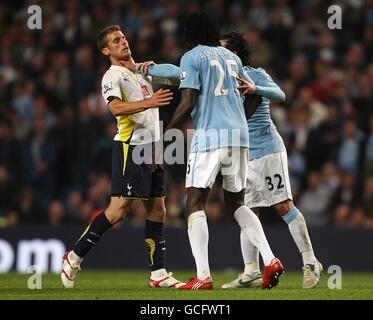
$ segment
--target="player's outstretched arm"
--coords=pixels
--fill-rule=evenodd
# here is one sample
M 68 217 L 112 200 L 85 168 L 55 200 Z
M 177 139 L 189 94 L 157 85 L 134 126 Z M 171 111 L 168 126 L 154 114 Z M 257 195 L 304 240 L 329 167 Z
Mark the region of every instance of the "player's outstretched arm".
M 188 115 L 192 110 L 196 104 L 198 91 L 194 89 L 186 88 L 182 89 L 181 90 L 181 98 L 179 103 L 167 127 L 165 131 L 172 128 L 176 128 L 185 120 Z
M 142 73 L 143 75 L 164 78 L 169 78 L 180 79 L 180 76 L 181 68 L 172 64 L 157 64 L 153 61 L 145 61 L 147 62 L 139 63 L 136 68 L 136 69 L 138 73 Z
M 108 105 L 110 110 L 114 116 L 128 115 L 144 111 L 151 108 L 155 108 L 169 105 L 172 99 L 173 93 L 168 89 L 161 89 L 156 92 L 148 99 L 142 101 L 134 102 L 126 102 L 122 101 L 118 98 L 115 98 L 110 101 Z
M 153 62 L 155 61 L 147 61 L 142 63 L 137 66 L 137 71 L 141 73 L 146 76 L 152 76 L 152 83 L 157 84 L 164 84 L 168 85 L 177 86 L 180 84 L 180 68 L 172 64 L 160 64 L 158 65 Z
M 242 95 L 251 94 L 257 94 L 274 102 L 283 102 L 285 99 L 285 94 L 277 84 L 265 73 L 264 73 L 257 79 L 255 84 L 253 84 L 248 81 L 241 76 L 238 76 L 237 79 L 242 84 L 238 88 Z
M 180 67 L 178 67 L 172 64 L 161 64 L 157 65 L 151 65 L 148 67 L 147 74 L 151 76 L 165 78 L 170 78 L 179 79 L 181 70 Z
M 272 84 L 268 86 L 265 86 L 257 85 L 257 94 L 270 100 L 270 101 L 277 102 L 284 102 L 285 100 L 285 94 L 281 89 L 276 83 L 272 82 Z

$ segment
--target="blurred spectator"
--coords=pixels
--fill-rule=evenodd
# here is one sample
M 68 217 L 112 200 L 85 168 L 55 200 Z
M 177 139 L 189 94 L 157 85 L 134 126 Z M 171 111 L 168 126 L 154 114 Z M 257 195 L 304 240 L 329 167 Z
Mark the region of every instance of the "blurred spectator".
M 16 186 L 9 176 L 9 174 L 5 166 L 0 165 L 0 214 L 3 213 L 12 208 L 14 208 L 15 202 L 15 196 L 17 193 L 17 188 Z
M 0 215 L 0 228 L 5 227 L 9 228 L 10 227 L 14 227 L 18 225 L 18 215 L 16 211 L 12 210 L 12 211 L 7 212 L 4 216 Z
M 373 116 L 370 117 L 369 126 L 369 131 L 365 147 L 366 152 L 365 159 L 365 173 L 367 177 L 372 177 L 373 175 Z
M 366 180 L 363 196 L 363 206 L 367 215 L 369 218 L 373 218 L 373 178 L 370 178 Z
M 65 219 L 65 213 L 64 208 L 62 202 L 61 202 L 57 200 L 54 200 L 50 202 L 48 210 L 48 224 L 53 227 L 57 227 L 63 224 L 63 223 Z
M 126 218 L 126 220 L 130 220 L 131 225 L 136 226 L 143 226 L 145 223 L 146 218 L 147 214 L 147 211 L 142 201 L 137 200 L 135 201 L 134 201 L 132 206 L 131 209 L 131 214 L 130 216 Z
M 351 223 L 350 221 L 351 226 L 356 227 L 366 227 L 367 225 L 367 219 L 366 214 L 363 208 L 359 207 L 357 207 L 352 211 L 351 216 Z
M 335 192 L 339 186 L 340 184 L 339 172 L 335 164 L 331 162 L 328 162 L 323 165 L 322 170 L 322 174 L 324 182 L 326 185 L 331 191 L 331 192 Z
M 67 202 L 67 211 L 66 213 L 69 219 L 73 220 L 78 221 L 81 219 L 80 214 L 81 216 L 82 204 L 83 202 L 81 193 L 77 191 L 74 191 L 69 194 Z
M 24 181 L 35 189 L 38 196 L 42 197 L 46 201 L 53 191 L 54 175 L 54 169 L 55 155 L 53 146 L 49 143 L 45 129 L 45 124 L 42 118 L 36 118 L 33 124 L 33 131 L 31 135 L 24 144 L 22 150 L 22 160 Z
M 299 209 L 303 214 L 306 220 L 308 225 L 321 225 L 325 224 L 328 220 L 327 211 L 328 205 L 330 201 L 331 196 L 331 192 L 329 188 L 322 182 L 322 178 L 319 173 L 315 171 L 311 171 L 308 177 L 308 186 L 306 190 L 302 193 L 298 200 L 297 205 Z
M 308 87 L 304 87 L 300 89 L 298 98 L 295 102 L 295 104 L 299 109 L 307 110 L 309 115 L 308 124 L 311 129 L 316 127 L 320 125 L 326 119 L 328 111 L 326 106 L 316 99 L 315 99 L 313 91 Z
M 214 201 L 208 201 L 206 204 L 205 209 L 206 215 L 210 221 L 217 221 L 222 220 L 224 214 L 223 211 L 223 205 L 220 201 L 216 200 L 212 200 Z
M 23 224 L 43 223 L 47 222 L 47 216 L 46 211 L 32 190 L 33 189 L 25 189 L 22 193 L 18 202 L 18 207 L 17 211 L 19 214 L 19 222 Z
M 254 25 L 260 29 L 265 30 L 269 23 L 269 15 L 268 11 L 265 7 L 265 4 L 263 0 L 253 0 L 255 1 L 251 1 L 251 5 L 247 15 L 248 20 Z
M 7 175 L 11 175 L 15 182 L 19 180 L 21 173 L 19 169 L 20 167 L 20 144 L 18 140 L 14 136 L 14 132 L 10 121 L 0 121 L 0 166 L 4 166 L 4 170 L 8 170 L 11 172 L 7 172 Z
M 362 151 L 363 133 L 359 131 L 358 126 L 356 121 L 351 119 L 346 121 L 343 126 L 342 138 L 340 144 L 338 152 L 338 163 L 339 167 L 343 170 L 348 170 L 353 172 L 357 175 L 357 172 L 360 167 L 360 163 Z
M 297 150 L 294 145 L 294 135 L 284 137 L 284 142 L 287 150 L 288 158 L 288 166 L 291 186 L 298 189 L 302 187 L 303 178 L 305 174 L 305 161 L 302 153 Z
M 166 216 L 166 223 L 170 225 L 179 226 L 184 226 L 184 215 L 183 200 L 185 192 L 185 189 L 183 185 L 177 185 L 175 184 L 168 188 L 168 194 L 166 198 L 166 209 L 167 207 Z
M 351 213 L 351 209 L 349 205 L 345 203 L 343 203 L 339 205 L 338 206 L 335 210 L 332 219 L 332 223 L 337 226 L 340 227 L 347 227 L 350 225 L 349 220 L 350 222 Z
M 356 177 L 353 172 L 349 171 L 342 171 L 340 175 L 340 185 L 335 191 L 330 202 L 331 210 L 333 210 L 341 203 L 347 204 L 351 207 L 358 205 L 360 201 L 360 199 L 356 183 Z
M 328 113 L 325 121 L 321 123 L 318 127 L 310 131 L 307 140 L 307 144 L 305 152 L 305 157 L 307 161 L 307 170 L 315 169 L 319 169 L 324 162 L 335 160 L 337 152 L 338 134 L 339 125 L 338 120 L 338 115 L 337 110 L 334 106 L 328 107 Z

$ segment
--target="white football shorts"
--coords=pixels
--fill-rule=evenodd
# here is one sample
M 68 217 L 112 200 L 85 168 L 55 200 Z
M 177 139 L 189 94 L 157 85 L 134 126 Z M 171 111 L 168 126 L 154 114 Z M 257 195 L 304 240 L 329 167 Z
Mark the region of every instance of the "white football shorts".
M 292 200 L 291 188 L 288 170 L 287 153 L 286 151 L 270 154 L 257 159 L 252 160 L 248 162 L 248 177 L 245 194 L 245 205 L 251 208 L 264 207 L 268 207 L 284 201 L 288 199 Z
M 190 153 L 188 161 L 186 177 L 186 188 L 192 187 L 201 188 L 210 188 L 212 187 L 219 172 L 222 174 L 223 180 L 223 187 L 226 191 L 233 192 L 238 192 L 245 189 L 247 181 L 247 173 L 248 149 L 243 147 L 229 147 L 227 148 L 221 148 L 202 152 Z

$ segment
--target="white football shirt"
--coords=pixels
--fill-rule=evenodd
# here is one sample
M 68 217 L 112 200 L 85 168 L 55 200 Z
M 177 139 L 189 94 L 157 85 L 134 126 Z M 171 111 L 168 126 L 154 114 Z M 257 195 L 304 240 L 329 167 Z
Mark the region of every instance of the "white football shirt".
M 104 75 L 101 83 L 102 89 L 102 94 L 107 105 L 112 97 L 116 97 L 125 102 L 135 102 L 142 101 L 151 97 L 153 92 L 149 77 L 146 77 L 140 74 L 134 73 L 125 67 L 112 65 Z M 159 110 L 156 107 L 130 115 L 121 115 L 116 117 L 118 131 L 114 138 L 115 141 L 120 141 L 135 145 L 144 144 L 154 142 L 160 140 Z

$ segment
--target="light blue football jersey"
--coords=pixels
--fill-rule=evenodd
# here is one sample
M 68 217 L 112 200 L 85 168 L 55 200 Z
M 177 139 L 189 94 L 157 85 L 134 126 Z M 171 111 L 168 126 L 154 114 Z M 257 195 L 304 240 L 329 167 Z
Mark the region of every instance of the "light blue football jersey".
M 199 45 L 194 48 L 183 55 L 180 65 L 181 70 L 180 77 L 180 89 L 189 88 L 198 90 L 198 96 L 196 104 L 191 114 L 196 130 L 191 143 L 191 152 L 198 152 L 231 146 L 238 147 L 249 147 L 249 136 L 247 128 L 247 122 L 241 96 L 237 88 L 238 84 L 236 78 L 237 74 L 243 74 L 242 62 L 237 56 L 228 50 L 222 47 L 214 47 Z
M 250 160 L 256 159 L 270 154 L 285 151 L 286 149 L 282 138 L 278 132 L 271 118 L 270 112 L 269 99 L 276 101 L 283 101 L 285 97 L 283 92 L 266 72 L 261 68 L 244 67 L 244 74 L 252 79 L 257 87 L 258 92 L 257 93 L 262 96 L 262 102 L 255 112 L 248 120 L 249 136 L 250 143 L 249 148 L 249 156 Z

